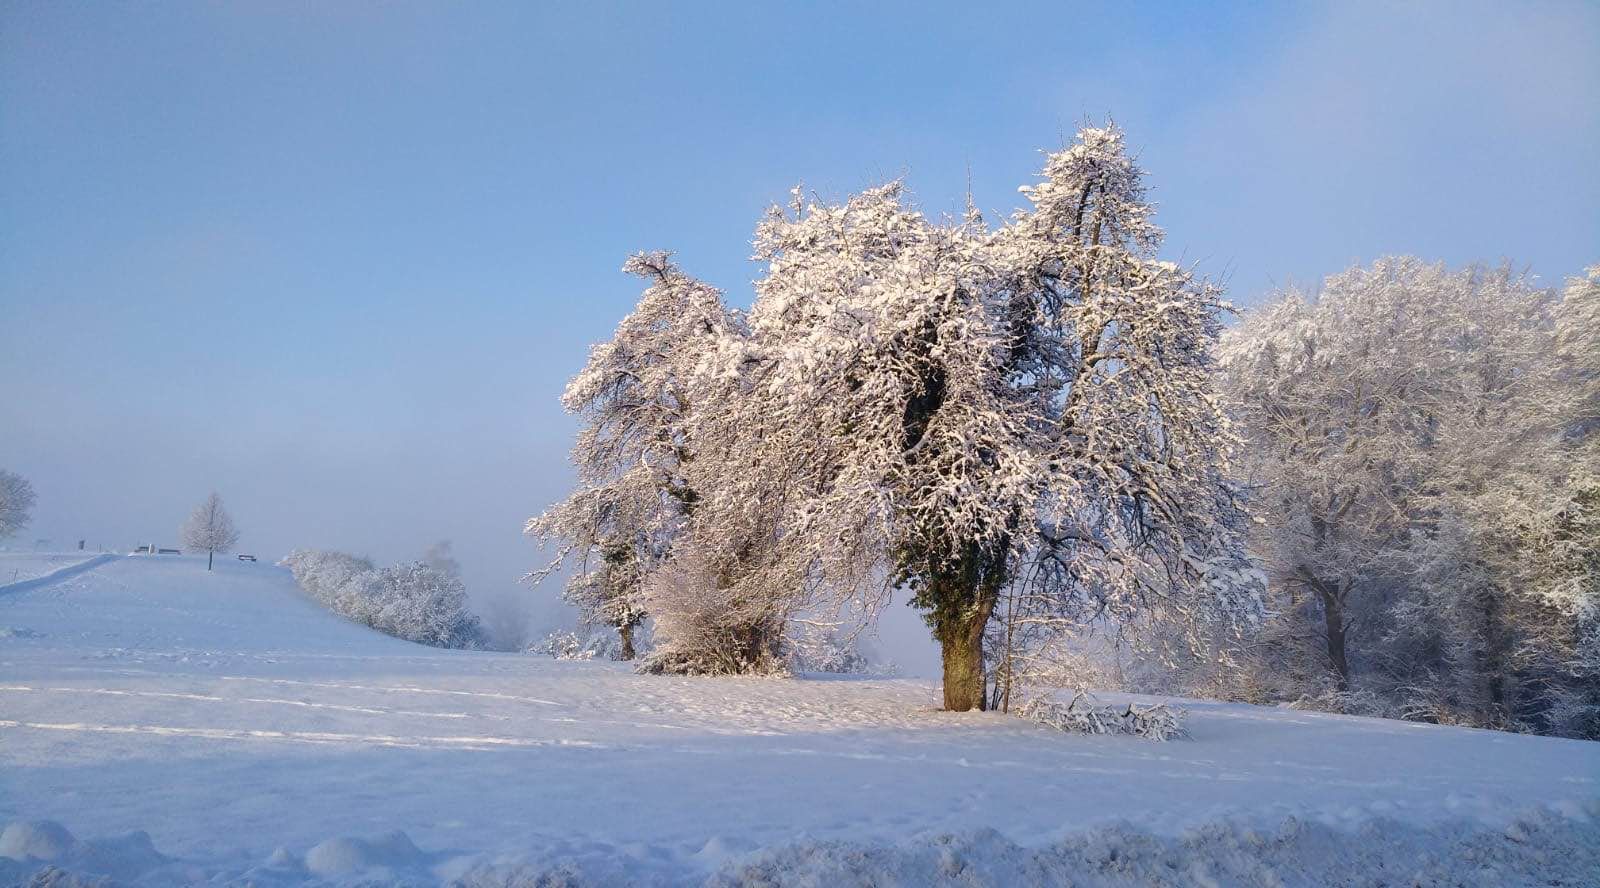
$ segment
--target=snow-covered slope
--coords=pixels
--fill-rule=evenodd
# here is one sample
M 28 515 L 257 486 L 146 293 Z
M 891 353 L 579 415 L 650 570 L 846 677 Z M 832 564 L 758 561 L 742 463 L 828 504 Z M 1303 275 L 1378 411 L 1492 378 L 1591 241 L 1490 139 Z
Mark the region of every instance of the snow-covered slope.
M 44 578 L 54 573 L 86 562 L 96 557 L 95 553 L 77 552 L 49 552 L 45 553 L 0 551 L 0 588 L 23 582 Z
M 1163 744 L 1126 738 L 1059 735 L 1006 716 L 937 712 L 937 688 L 913 681 L 842 679 L 686 679 L 632 675 L 624 666 L 423 648 L 377 634 L 320 610 L 276 566 L 223 562 L 207 574 L 203 558 L 116 558 L 58 582 L 0 592 L 0 822 L 14 821 L 0 840 L 0 885 L 49 864 L 154 885 L 247 875 L 261 885 L 377 877 L 501 885 L 562 871 L 576 884 L 631 881 L 784 884 L 1061 883 L 1068 874 L 1088 884 L 1314 884 L 1437 877 L 1463 884 L 1600 884 L 1600 744 L 1221 704 L 1189 702 L 1192 739 Z

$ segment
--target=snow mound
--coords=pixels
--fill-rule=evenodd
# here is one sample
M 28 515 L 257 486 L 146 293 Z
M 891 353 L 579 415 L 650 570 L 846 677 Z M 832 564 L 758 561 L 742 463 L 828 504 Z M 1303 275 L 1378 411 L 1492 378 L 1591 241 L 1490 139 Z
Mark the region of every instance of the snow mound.
M 77 841 L 62 825 L 52 821 L 39 821 L 16 821 L 8 824 L 0 835 L 0 856 L 20 861 L 36 860 L 53 861 L 65 856 Z
M 169 863 L 169 859 L 155 850 L 149 834 L 141 831 L 117 837 L 85 841 L 78 840 L 61 824 L 47 820 L 11 821 L 0 834 L 0 860 L 11 861 L 10 865 L 0 865 L 0 878 L 35 869 L 40 864 L 50 865 L 37 869 L 75 875 L 76 879 L 57 878 L 59 884 L 93 883 L 95 876 L 121 880 L 137 878 Z
M 1424 828 L 1380 817 L 1349 831 L 1313 820 L 1288 818 L 1275 828 L 1261 829 L 1244 822 L 1216 820 L 1176 837 L 1153 835 L 1128 824 L 1085 831 L 1040 848 L 1022 848 L 991 828 L 888 847 L 839 842 L 805 843 L 761 852 L 717 872 L 705 883 L 710 888 L 852 885 L 897 886 L 1074 886 L 1078 888 L 1135 888 L 1139 886 L 1255 886 L 1262 888 L 1320 888 L 1327 885 L 1401 885 L 1500 888 L 1512 886 L 1600 884 L 1600 822 L 1594 815 L 1577 821 L 1544 810 L 1525 813 L 1504 830 L 1487 830 L 1465 821 Z
M 0 878 L 54 885 L 94 885 L 101 877 L 140 887 L 206 882 L 275 888 L 312 882 L 334 886 L 388 884 L 447 885 L 453 888 L 586 888 L 622 884 L 724 888 L 779 888 L 808 886 L 1075 886 L 1079 888 L 1143 888 L 1147 886 L 1238 886 L 1242 888 L 1321 888 L 1326 885 L 1483 887 L 1600 885 L 1600 802 L 1579 811 L 1528 808 L 1497 830 L 1467 819 L 1422 826 L 1382 817 L 1341 825 L 1306 816 L 1287 816 L 1274 826 L 1227 818 L 1201 823 L 1177 835 L 1154 834 L 1128 822 L 1075 832 L 1040 847 L 1023 847 L 992 828 L 927 836 L 900 843 L 801 840 L 757 851 L 742 841 L 715 837 L 692 859 L 672 860 L 649 849 L 566 842 L 516 858 L 460 857 L 437 866 L 401 831 L 370 839 L 339 837 L 319 843 L 301 861 L 282 847 L 260 864 L 240 867 L 174 862 L 155 853 L 142 833 L 119 840 L 80 843 L 56 823 L 14 823 L 6 832 L 31 841 L 41 837 L 55 858 L 29 857 L 30 866 L 0 866 Z
M 376 838 L 338 837 L 327 840 L 313 847 L 305 856 L 305 866 L 311 872 L 320 876 L 335 877 L 376 871 L 396 873 L 417 868 L 427 863 L 427 857 L 403 831 L 394 831 Z

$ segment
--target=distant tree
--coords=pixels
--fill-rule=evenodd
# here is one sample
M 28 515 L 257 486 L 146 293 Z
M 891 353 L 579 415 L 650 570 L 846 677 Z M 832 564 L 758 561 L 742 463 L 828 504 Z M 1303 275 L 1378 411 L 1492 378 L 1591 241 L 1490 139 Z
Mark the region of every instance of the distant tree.
M 9 537 L 28 524 L 32 507 L 35 502 L 35 495 L 31 484 L 22 476 L 0 469 L 0 540 Z
M 429 547 L 424 554 L 423 561 L 430 567 L 446 575 L 455 576 L 460 576 L 460 562 L 453 557 L 452 544 L 449 540 L 442 540 Z
M 475 597 L 476 610 L 481 616 L 481 622 L 486 644 L 494 649 L 509 651 L 526 651 L 533 640 L 531 633 L 532 616 L 531 603 L 527 590 L 517 588 Z
M 239 534 L 226 510 L 219 495 L 213 492 L 192 514 L 181 530 L 181 536 L 185 546 L 192 549 L 208 551 L 208 571 L 212 569 L 215 553 L 229 551 L 239 538 Z

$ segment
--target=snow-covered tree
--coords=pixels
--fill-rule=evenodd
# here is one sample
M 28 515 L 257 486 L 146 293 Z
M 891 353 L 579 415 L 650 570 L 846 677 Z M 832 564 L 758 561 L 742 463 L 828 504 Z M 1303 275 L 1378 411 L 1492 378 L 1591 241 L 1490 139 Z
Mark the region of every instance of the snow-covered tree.
M 1261 520 L 1254 544 L 1271 576 L 1276 624 L 1269 632 L 1257 667 L 1287 695 L 1361 690 L 1419 718 L 1487 725 L 1518 725 L 1567 732 L 1550 713 L 1566 705 L 1566 723 L 1579 716 L 1570 689 L 1583 682 L 1577 651 L 1600 603 L 1591 529 L 1596 525 L 1595 503 L 1586 501 L 1595 465 L 1578 433 L 1586 373 L 1577 361 L 1582 294 L 1567 302 L 1503 268 L 1455 270 L 1399 257 L 1330 278 L 1316 299 L 1292 292 L 1260 310 L 1229 335 L 1225 348 L 1226 386 L 1235 415 L 1250 444 L 1247 468 Z
M 28 524 L 36 497 L 31 484 L 20 475 L 0 469 L 0 540 L 9 537 Z
M 635 257 L 629 267 L 653 280 L 640 305 L 569 387 L 565 402 L 588 420 L 574 453 L 581 477 L 573 497 L 529 524 L 530 533 L 567 542 L 562 554 L 594 559 L 568 589 L 588 612 L 636 587 L 650 602 L 663 652 L 676 651 L 675 631 L 688 641 L 682 664 L 709 653 L 717 670 L 763 668 L 781 649 L 783 624 L 794 614 L 833 607 L 870 618 L 895 584 L 908 589 L 943 647 L 946 707 L 961 710 L 986 705 L 983 640 L 1002 590 L 1015 588 L 1033 625 L 1069 625 L 1167 612 L 1198 622 L 1250 615 L 1254 598 L 1237 537 L 1243 520 L 1223 473 L 1230 437 L 1210 387 L 1211 351 L 1226 307 L 1215 288 L 1153 255 L 1161 237 L 1119 130 L 1086 128 L 1073 146 L 1048 157 L 1042 183 L 1024 190 L 1034 206 L 996 229 L 975 213 L 936 223 L 906 205 L 899 182 L 868 190 L 840 204 L 807 202 L 797 188 L 791 209 L 772 209 L 757 228 L 756 256 L 767 265 L 748 318 L 726 311 L 716 291 L 675 271 L 662 257 Z M 622 582 L 602 582 L 608 567 L 622 573 Z
M 240 537 L 217 492 L 213 492 L 205 501 L 196 508 L 180 531 L 183 544 L 190 549 L 207 551 L 208 555 L 208 571 L 212 569 L 215 553 L 220 552 L 227 553 Z
M 510 651 L 526 651 L 533 640 L 533 611 L 530 590 L 514 587 L 497 594 L 475 595 L 476 611 L 479 615 L 487 645 L 497 650 Z
M 640 597 L 642 576 L 666 557 L 699 497 L 686 474 L 697 453 L 690 427 L 695 402 L 691 380 L 702 358 L 738 321 L 724 308 L 720 292 L 682 273 L 664 252 L 632 256 L 623 269 L 645 279 L 649 284 L 635 310 L 622 321 L 611 340 L 593 347 L 585 368 L 567 385 L 562 404 L 585 422 L 572 453 L 579 481 L 572 495 L 528 522 L 526 533 L 558 548 L 552 565 L 529 576 L 537 581 L 565 564 L 574 568 L 563 595 L 588 622 L 614 626 L 631 658 L 634 630 L 646 617 Z
M 1583 276 L 1569 278 L 1556 313 L 1556 341 L 1558 353 L 1571 373 L 1572 398 L 1568 410 L 1572 433 L 1581 436 L 1591 436 L 1600 431 L 1600 264 L 1587 268 Z
M 1211 352 L 1225 307 L 1215 289 L 1151 255 L 1160 238 L 1119 130 L 1089 128 L 1075 145 L 1048 158 L 1043 184 L 1027 190 L 1034 209 L 991 231 L 976 214 L 938 225 L 904 205 L 899 183 L 870 190 L 837 205 L 797 201 L 789 213 L 775 208 L 757 229 L 757 256 L 768 264 L 749 318 L 749 340 L 721 351 L 711 378 L 745 380 L 739 395 L 720 404 L 732 436 L 716 493 L 702 488 L 708 502 L 746 511 L 776 526 L 790 584 L 761 583 L 774 597 L 821 589 L 870 613 L 883 597 L 864 595 L 860 584 L 873 575 L 908 587 L 942 645 L 946 707 L 960 711 L 986 705 L 983 638 L 1003 588 L 1022 583 L 1032 620 L 1066 623 L 1170 609 L 1198 619 L 1251 612 L 1252 593 L 1237 539 L 1243 521 L 1222 474 L 1230 438 L 1210 386 Z M 777 501 L 748 494 L 786 491 Z

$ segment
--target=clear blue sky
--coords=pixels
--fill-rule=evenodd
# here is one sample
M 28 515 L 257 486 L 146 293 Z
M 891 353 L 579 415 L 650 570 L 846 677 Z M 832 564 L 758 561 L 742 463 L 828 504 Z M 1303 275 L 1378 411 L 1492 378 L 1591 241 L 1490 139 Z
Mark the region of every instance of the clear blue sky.
M 959 210 L 969 175 L 980 208 L 1008 213 L 1046 148 L 1059 146 L 1082 120 L 1114 116 L 1140 151 L 1169 236 L 1167 253 L 1224 278 L 1243 305 L 1285 281 L 1306 282 L 1384 253 L 1409 252 L 1454 263 L 1511 258 L 1553 283 L 1600 258 L 1600 4 L 1299 4 L 1036 4 L 594 4 L 166 3 L 10 2 L 0 6 L 0 465 L 32 478 L 40 496 L 32 539 L 170 542 L 189 508 L 215 487 L 234 510 L 248 548 L 275 555 L 292 546 L 343 547 L 394 560 L 452 538 L 478 595 L 499 594 L 536 561 L 520 523 L 564 490 L 572 426 L 555 401 L 564 382 L 638 295 L 618 266 L 629 251 L 666 248 L 742 305 L 750 296 L 749 236 L 760 211 L 798 181 L 828 197 L 901 175 L 928 211 Z

